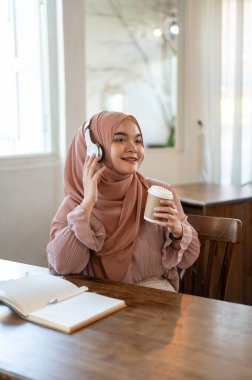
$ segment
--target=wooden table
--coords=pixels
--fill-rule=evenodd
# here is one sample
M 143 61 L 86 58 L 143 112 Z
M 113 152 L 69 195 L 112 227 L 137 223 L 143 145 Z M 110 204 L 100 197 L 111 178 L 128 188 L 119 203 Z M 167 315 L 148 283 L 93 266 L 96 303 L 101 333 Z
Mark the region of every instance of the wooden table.
M 11 311 L 3 317 L 3 304 L 0 308 L 1 319 L 0 324 L 0 379 L 39 379 L 62 380 L 68 379 L 109 380 L 138 380 L 175 379 L 184 380 L 207 379 L 252 380 L 252 307 L 244 305 L 173 293 L 133 285 L 91 280 L 71 276 L 71 280 L 79 285 L 86 284 L 90 290 L 106 295 L 124 299 L 128 306 L 114 314 L 110 315 L 71 335 L 58 332 L 25 321 Z M 0 261 L 0 279 L 1 277 L 1 259 Z M 31 271 L 28 265 L 26 271 Z
M 242 232 L 241 243 L 235 250 L 232 260 L 227 295 L 227 300 L 245 304 L 252 305 L 252 187 L 245 187 L 225 186 L 214 184 L 195 183 L 174 186 L 180 199 L 186 214 L 196 214 L 212 216 L 218 216 L 236 218 L 242 220 Z

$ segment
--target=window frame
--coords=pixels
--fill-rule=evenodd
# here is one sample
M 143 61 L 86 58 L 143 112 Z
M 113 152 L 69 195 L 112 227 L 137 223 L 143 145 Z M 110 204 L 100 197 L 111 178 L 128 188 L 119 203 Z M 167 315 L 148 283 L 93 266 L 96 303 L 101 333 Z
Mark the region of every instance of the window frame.
M 51 142 L 51 152 L 16 154 L 0 156 L 0 169 L 5 170 L 13 168 L 21 168 L 47 166 L 54 165 L 59 162 L 59 145 L 58 141 L 59 131 L 59 86 L 58 63 L 58 56 L 59 36 L 58 38 L 59 21 L 58 12 L 60 8 L 59 2 L 56 0 L 47 0 L 47 7 L 48 15 L 47 19 L 48 37 L 48 56 L 49 64 L 48 68 L 49 80 L 49 113 L 50 111 L 49 120 L 49 131 Z

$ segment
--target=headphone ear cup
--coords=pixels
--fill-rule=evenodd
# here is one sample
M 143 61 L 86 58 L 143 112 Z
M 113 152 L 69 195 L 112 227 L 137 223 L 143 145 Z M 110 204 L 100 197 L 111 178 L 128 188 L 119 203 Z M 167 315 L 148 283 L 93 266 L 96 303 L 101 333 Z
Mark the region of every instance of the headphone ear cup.
M 86 123 L 84 131 L 85 138 L 87 149 L 87 155 L 92 156 L 90 155 L 94 154 L 98 156 L 98 161 L 100 161 L 103 159 L 104 155 L 102 146 L 98 144 L 92 142 L 90 134 L 90 121 Z
M 92 154 L 96 154 L 94 155 L 98 156 L 98 162 L 100 162 L 104 157 L 103 149 L 101 145 L 93 143 L 88 143 L 87 146 L 87 155 L 91 156 Z
M 93 154 L 98 155 L 98 149 L 96 145 L 97 144 L 90 143 L 85 144 L 87 145 L 87 155 L 90 156 Z
M 100 162 L 104 157 L 104 152 L 102 146 L 100 144 L 96 144 L 98 151 L 98 159 L 99 157 L 98 162 Z

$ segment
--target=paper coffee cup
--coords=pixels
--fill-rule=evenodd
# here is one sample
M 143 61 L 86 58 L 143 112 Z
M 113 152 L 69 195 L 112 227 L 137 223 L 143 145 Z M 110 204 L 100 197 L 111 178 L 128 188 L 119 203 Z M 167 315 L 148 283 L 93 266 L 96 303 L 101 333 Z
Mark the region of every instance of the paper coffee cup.
M 173 199 L 173 195 L 171 191 L 167 189 L 160 186 L 151 186 L 148 190 L 148 194 L 144 215 L 144 219 L 150 222 L 155 222 L 155 220 L 159 220 L 161 218 L 158 218 L 154 217 L 153 212 L 154 214 L 154 208 L 160 206 L 160 200 L 165 199 L 171 200 Z

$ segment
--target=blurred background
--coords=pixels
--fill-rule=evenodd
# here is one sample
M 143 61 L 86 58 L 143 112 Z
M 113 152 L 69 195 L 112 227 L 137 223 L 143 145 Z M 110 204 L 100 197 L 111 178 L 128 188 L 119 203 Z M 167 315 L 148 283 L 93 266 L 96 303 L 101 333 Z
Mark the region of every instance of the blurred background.
M 0 38 L 1 42 L 0 79 L 0 118 L 0 258 L 46 266 L 46 251 L 51 221 L 63 198 L 63 172 L 66 153 L 75 131 L 93 114 L 102 110 L 114 110 L 132 113 L 138 120 L 142 128 L 146 150 L 141 170 L 144 175 L 166 181 L 174 185 L 196 183 L 210 183 L 240 187 L 249 186 L 252 180 L 252 58 L 251 40 L 252 30 L 252 0 L 6 0 L 0 0 Z

